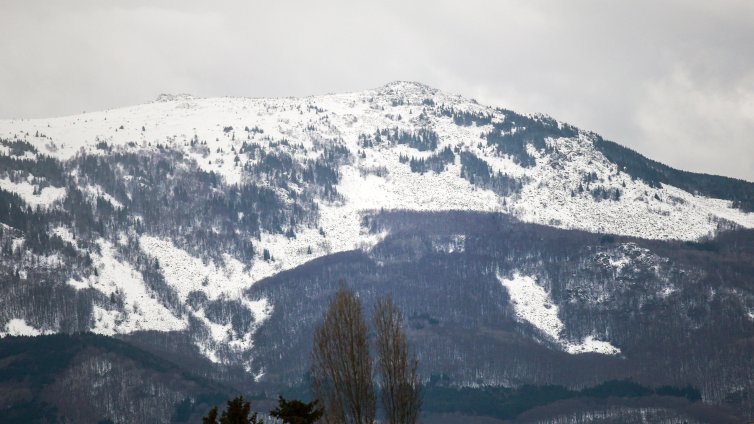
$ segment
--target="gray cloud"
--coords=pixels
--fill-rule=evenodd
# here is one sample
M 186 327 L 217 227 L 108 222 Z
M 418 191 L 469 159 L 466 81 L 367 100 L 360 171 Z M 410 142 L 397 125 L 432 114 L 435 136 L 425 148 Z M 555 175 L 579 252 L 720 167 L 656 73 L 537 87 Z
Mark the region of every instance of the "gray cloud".
M 28 2 L 19 0 L 0 3 L 0 117 L 42 117 L 148 102 L 162 92 L 187 92 L 202 96 L 294 96 L 366 89 L 397 79 L 419 80 L 435 87 L 524 112 L 542 112 L 598 133 L 675 167 L 754 180 L 754 44 L 754 3 L 745 0 L 597 1 L 402 1 L 356 2 L 352 1 L 204 2 L 100 1 Z

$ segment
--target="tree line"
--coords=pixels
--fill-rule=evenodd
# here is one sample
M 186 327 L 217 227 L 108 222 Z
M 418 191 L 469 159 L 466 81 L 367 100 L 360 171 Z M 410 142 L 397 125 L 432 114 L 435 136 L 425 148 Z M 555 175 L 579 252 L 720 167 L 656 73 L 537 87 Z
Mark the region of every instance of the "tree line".
M 409 350 L 407 338 L 403 328 L 404 316 L 389 296 L 378 300 L 374 307 L 372 321 L 375 333 L 374 340 L 375 362 L 370 353 L 369 329 L 360 299 L 342 284 L 335 295 L 314 334 L 311 358 L 311 390 L 316 399 L 310 402 L 287 400 L 280 395 L 277 406 L 269 415 L 290 424 L 309 424 L 321 421 L 327 424 L 372 424 L 376 420 L 378 391 L 374 380 L 374 370 L 376 369 L 379 398 L 383 410 L 385 422 L 392 424 L 412 424 L 418 421 L 422 401 L 417 356 Z M 218 421 L 218 410 L 215 406 L 203 419 L 203 424 L 255 424 L 264 422 L 243 397 L 236 397 L 228 402 Z

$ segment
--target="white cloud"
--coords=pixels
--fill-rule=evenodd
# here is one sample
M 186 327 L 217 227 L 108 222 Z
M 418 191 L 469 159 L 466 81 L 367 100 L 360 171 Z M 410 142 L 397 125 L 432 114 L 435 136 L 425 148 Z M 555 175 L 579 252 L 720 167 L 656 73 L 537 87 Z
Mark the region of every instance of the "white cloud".
M 731 86 L 702 79 L 685 68 L 679 67 L 666 78 L 646 84 L 644 96 L 636 111 L 636 121 L 641 132 L 641 141 L 637 146 L 642 150 L 652 152 L 668 164 L 708 173 L 720 173 L 741 178 L 751 178 L 754 174 L 754 144 L 751 138 L 754 133 L 754 73 Z

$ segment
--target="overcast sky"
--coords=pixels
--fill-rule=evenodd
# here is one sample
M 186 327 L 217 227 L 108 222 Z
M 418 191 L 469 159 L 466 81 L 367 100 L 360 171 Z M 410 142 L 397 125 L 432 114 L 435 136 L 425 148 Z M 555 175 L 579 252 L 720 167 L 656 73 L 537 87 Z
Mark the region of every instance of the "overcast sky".
M 514 1 L 272 1 L 82 1 L 0 0 L 0 118 L 58 116 L 152 101 L 160 93 L 189 93 L 200 96 L 298 96 L 374 88 L 393 80 L 414 80 L 488 104 L 526 112 L 542 112 L 602 135 L 670 165 L 688 170 L 726 175 L 754 181 L 754 0 Z

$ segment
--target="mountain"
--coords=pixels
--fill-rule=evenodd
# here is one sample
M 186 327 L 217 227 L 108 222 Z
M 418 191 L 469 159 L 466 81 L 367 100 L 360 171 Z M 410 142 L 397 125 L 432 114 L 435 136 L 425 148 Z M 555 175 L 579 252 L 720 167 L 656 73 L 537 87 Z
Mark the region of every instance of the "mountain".
M 161 95 L 154 103 L 60 118 L 0 121 L 0 334 L 38 336 L 87 332 L 113 337 L 202 377 L 249 392 L 271 392 L 304 384 L 312 331 L 342 277 L 369 309 L 377 297 L 391 293 L 405 312 L 425 378 L 453 388 L 508 387 L 560 385 L 574 390 L 628 377 L 647 387 L 694 387 L 709 408 L 728 408 L 741 416 L 754 415 L 754 280 L 754 182 L 675 170 L 592 133 L 542 115 L 526 115 L 484 105 L 416 83 L 395 82 L 371 91 L 302 98 L 252 99 Z

